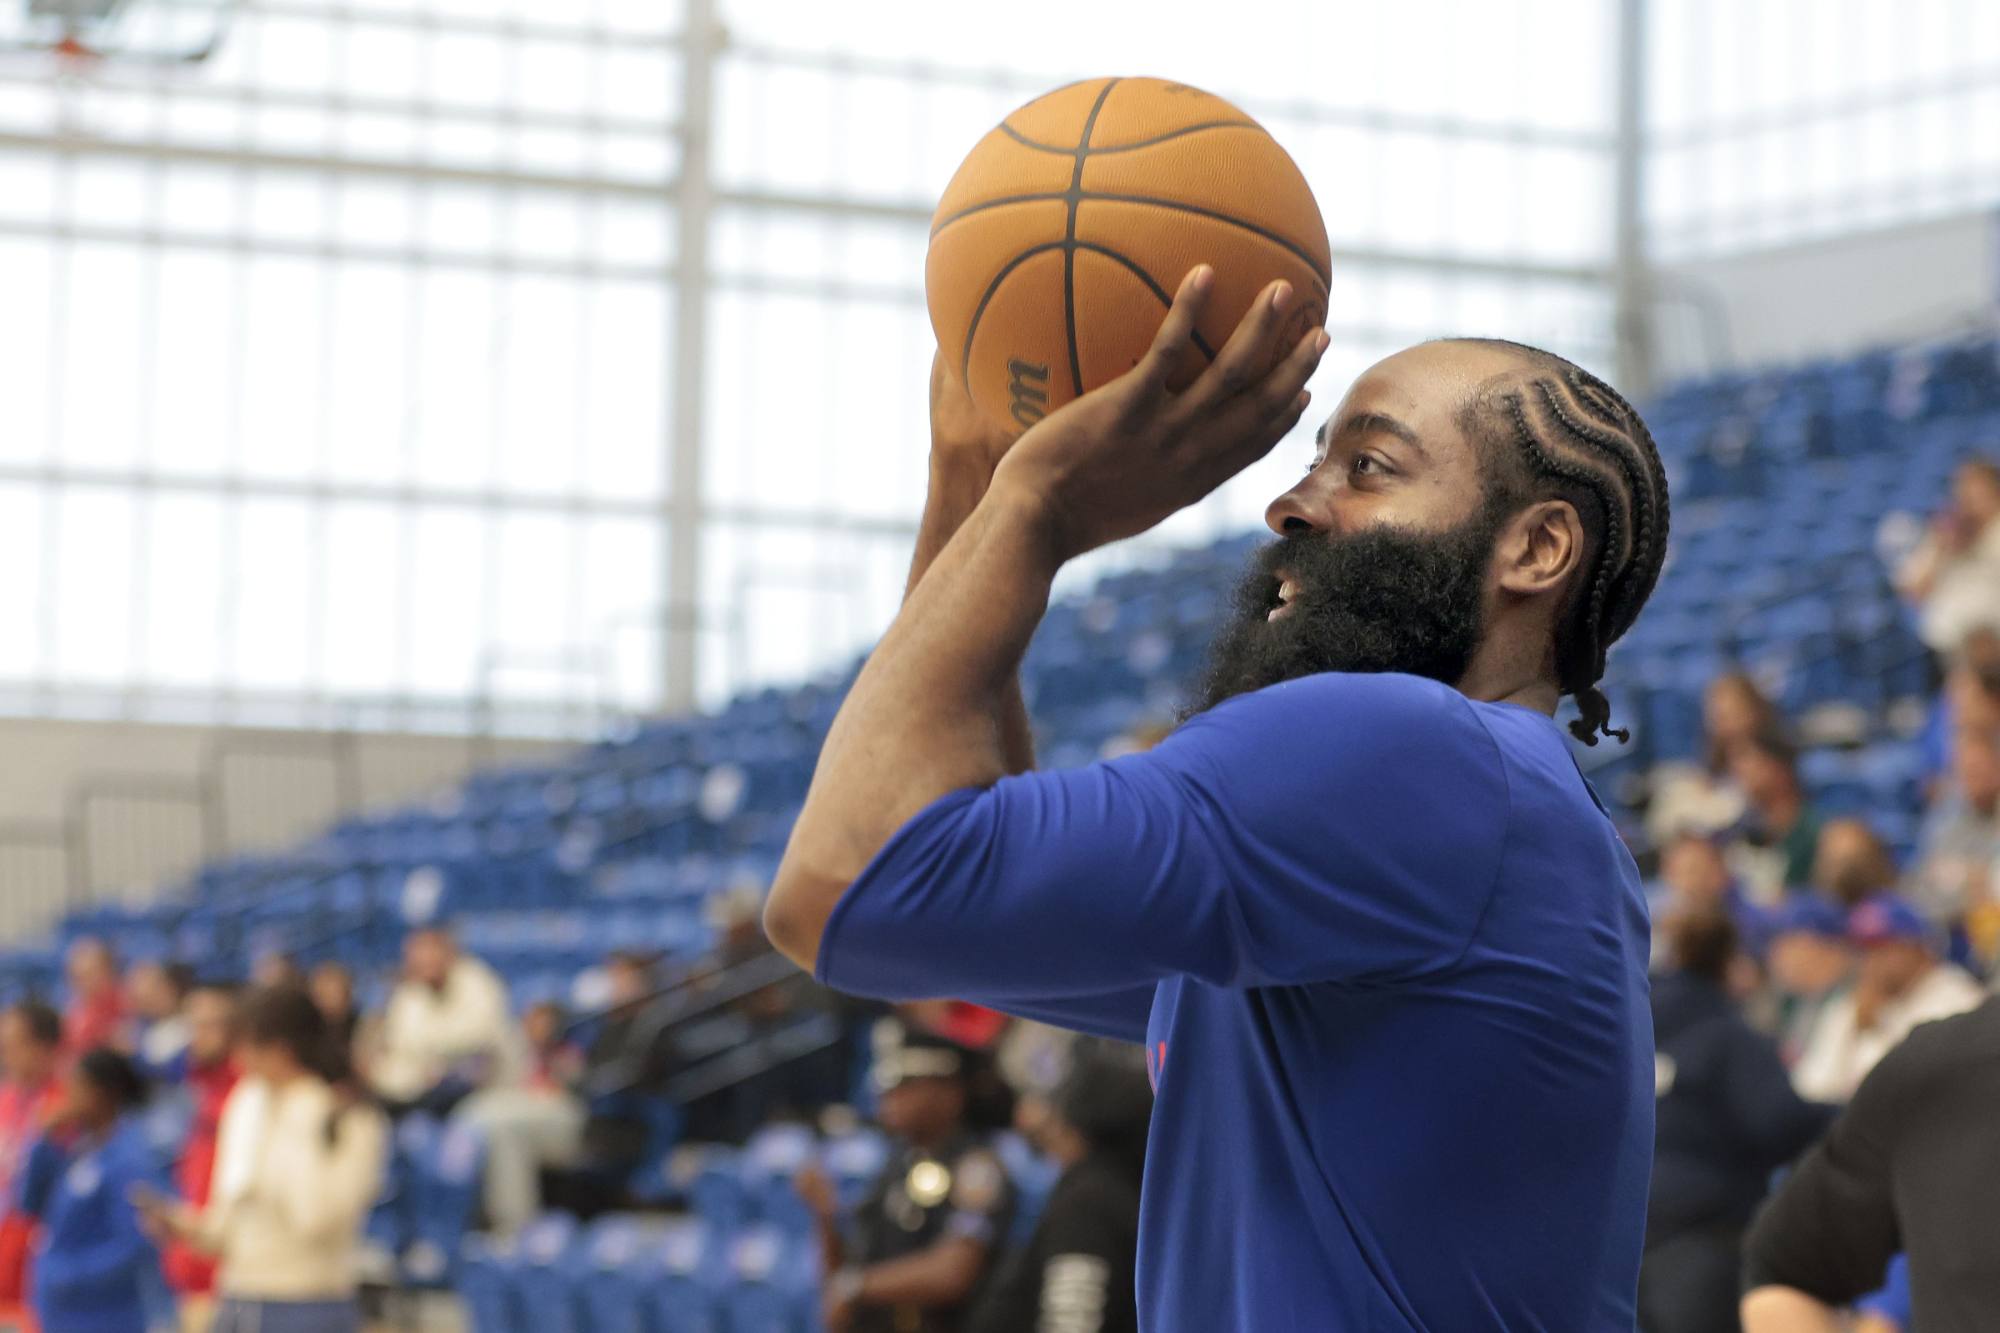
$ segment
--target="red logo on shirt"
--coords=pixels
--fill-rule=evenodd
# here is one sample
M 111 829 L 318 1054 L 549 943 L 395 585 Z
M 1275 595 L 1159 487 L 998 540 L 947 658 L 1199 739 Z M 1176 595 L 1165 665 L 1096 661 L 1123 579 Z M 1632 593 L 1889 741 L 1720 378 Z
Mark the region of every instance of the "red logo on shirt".
M 1146 1051 L 1146 1058 L 1150 1084 L 1156 1093 L 1164 1075 L 1167 1053 L 1167 1042 L 1161 1041 L 1148 1047 Z

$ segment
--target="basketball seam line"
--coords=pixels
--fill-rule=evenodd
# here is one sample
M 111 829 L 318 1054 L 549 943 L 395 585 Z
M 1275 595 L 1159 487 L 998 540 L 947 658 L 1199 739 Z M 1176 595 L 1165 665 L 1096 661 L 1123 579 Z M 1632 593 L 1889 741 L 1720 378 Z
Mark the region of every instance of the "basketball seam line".
M 1064 242 L 1050 241 L 1030 248 L 1018 254 L 995 275 L 977 305 L 967 330 L 961 366 L 961 384 L 970 389 L 970 363 L 976 330 L 985 310 L 1003 282 L 1011 272 L 1029 259 L 1039 254 L 1062 248 Z
M 1084 122 L 1076 149 L 1072 178 L 1067 197 L 1067 219 L 1064 246 L 1064 305 L 1070 366 L 1075 396 L 1082 396 L 1083 390 L 1077 332 L 1074 283 L 1076 233 L 1083 175 L 1089 152 L 1089 142 L 1099 115 L 1111 92 L 1121 80 L 1112 77 L 1099 92 Z
M 1304 262 L 1323 286 L 1330 288 L 1330 275 L 1320 269 L 1318 262 L 1302 247 L 1284 237 L 1257 224 L 1227 214 L 1193 205 L 1148 196 L 1082 191 L 1032 193 L 1001 197 L 966 207 L 937 224 L 931 231 L 932 241 L 947 227 L 972 214 L 1015 203 L 1064 201 L 1071 202 L 1072 226 L 1076 204 L 1087 201 L 1141 204 L 1205 217 L 1232 225 L 1260 236 L 1289 251 Z
M 1257 122 L 1248 120 L 1216 120 L 1192 125 L 1132 143 L 1095 147 L 1085 150 L 1085 155 L 1090 157 L 1128 152 L 1154 146 L 1184 136 L 1209 130 L 1225 128 L 1262 128 Z M 1033 140 L 1013 127 L 1010 123 L 1004 121 L 995 127 L 1021 145 L 1034 150 L 1056 155 L 1071 156 L 1077 151 Z
M 1142 281 L 1167 310 L 1172 308 L 1173 296 L 1140 265 L 1129 257 L 1106 246 L 1091 242 L 1081 241 L 1075 243 L 1077 249 L 1099 254 L 1121 264 Z M 1190 333 L 1191 340 L 1209 361 L 1213 362 L 1217 353 L 1199 332 L 1195 330 Z

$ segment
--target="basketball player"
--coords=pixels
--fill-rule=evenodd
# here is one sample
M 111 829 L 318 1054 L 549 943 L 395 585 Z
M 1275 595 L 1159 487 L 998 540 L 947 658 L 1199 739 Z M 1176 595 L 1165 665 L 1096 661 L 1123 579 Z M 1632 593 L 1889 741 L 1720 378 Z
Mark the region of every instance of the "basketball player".
M 1552 721 L 1560 697 L 1576 698 L 1585 741 L 1609 729 L 1599 681 L 1608 645 L 1630 626 L 1657 579 L 1667 532 L 1666 485 L 1646 428 L 1617 393 L 1557 356 L 1511 344 L 1460 340 L 1412 347 L 1367 370 L 1321 430 L 1307 471 L 1267 512 L 1280 540 L 1257 555 L 1193 716 L 1155 750 L 1066 772 L 1032 773 L 1015 677 L 1060 565 L 1192 504 L 1270 448 L 1302 414 L 1324 334 L 1277 346 L 1291 292 L 1274 283 L 1195 384 L 1176 394 L 1165 383 L 1212 284 L 1206 267 L 1186 278 L 1148 356 L 1128 375 L 1048 416 L 1005 450 L 981 495 L 976 460 L 996 442 L 937 439 L 927 545 L 943 545 L 844 702 L 767 905 L 767 929 L 781 949 L 836 988 L 880 996 L 956 995 L 1145 1045 L 1158 1095 L 1145 1175 L 1138 1280 L 1142 1328 L 1184 1333 L 1415 1329 L 1630 1330 L 1653 1136 L 1654 1069 L 1646 978 L 1648 931 L 1636 869 Z M 939 423 L 964 418 L 941 384 Z

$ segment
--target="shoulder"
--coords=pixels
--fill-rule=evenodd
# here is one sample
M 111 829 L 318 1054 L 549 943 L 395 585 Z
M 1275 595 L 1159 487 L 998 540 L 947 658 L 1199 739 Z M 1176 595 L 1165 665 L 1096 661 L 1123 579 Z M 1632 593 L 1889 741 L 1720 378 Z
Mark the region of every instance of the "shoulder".
M 1988 1062 L 2000 1054 L 2000 997 L 1990 998 L 1969 1011 L 1919 1024 L 1882 1060 L 1881 1066 L 1892 1066 L 1899 1077 L 1921 1079 L 1937 1075 L 1952 1077 L 1969 1064 Z
M 982 1213 L 992 1211 L 1005 1203 L 1012 1191 L 1012 1183 L 1001 1159 L 991 1148 L 975 1145 L 959 1153 L 952 1162 L 951 1204 L 956 1210 Z
M 1192 719 L 1160 746 L 1163 753 L 1249 743 L 1269 759 L 1322 764 L 1338 755 L 1349 769 L 1395 759 L 1399 762 L 1376 776 L 1392 779 L 1413 760 L 1442 760 L 1492 776 L 1499 771 L 1499 749 L 1474 704 L 1458 691 L 1436 681 L 1397 673 L 1322 673 L 1274 685 L 1234 698 Z

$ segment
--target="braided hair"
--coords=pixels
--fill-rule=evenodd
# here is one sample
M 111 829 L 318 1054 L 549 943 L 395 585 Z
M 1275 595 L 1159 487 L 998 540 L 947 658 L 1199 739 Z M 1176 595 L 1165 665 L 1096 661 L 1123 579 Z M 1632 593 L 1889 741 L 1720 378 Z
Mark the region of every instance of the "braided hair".
M 1584 744 L 1595 745 L 1599 733 L 1627 742 L 1630 731 L 1610 727 L 1610 703 L 1599 687 L 1610 646 L 1631 627 L 1658 580 L 1664 560 L 1669 526 L 1668 486 L 1656 445 L 1638 412 L 1605 381 L 1552 352 L 1504 339 L 1469 338 L 1453 340 L 1512 350 L 1530 365 L 1528 375 L 1503 375 L 1461 411 L 1461 425 L 1470 437 L 1483 443 L 1489 479 L 1503 499 L 1518 504 L 1556 497 L 1575 507 L 1586 531 L 1586 577 L 1571 600 L 1557 630 L 1556 660 L 1559 688 L 1576 699 L 1580 714 L 1570 729 Z

